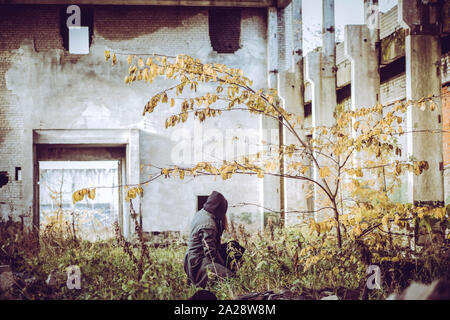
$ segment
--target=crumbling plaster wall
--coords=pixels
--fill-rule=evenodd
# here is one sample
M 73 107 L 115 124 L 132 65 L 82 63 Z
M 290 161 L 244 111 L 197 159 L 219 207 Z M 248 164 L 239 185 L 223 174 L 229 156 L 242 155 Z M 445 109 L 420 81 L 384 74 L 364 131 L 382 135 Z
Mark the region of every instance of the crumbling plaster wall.
M 0 14 L 1 45 L 0 54 L 1 73 L 0 78 L 0 107 L 1 132 L 0 139 L 1 171 L 6 170 L 12 175 L 15 166 L 23 166 L 23 180 L 17 188 L 19 194 L 12 200 L 18 209 L 15 216 L 32 206 L 32 168 L 26 165 L 30 163 L 31 133 L 33 129 L 72 129 L 135 128 L 140 129 L 140 160 L 144 168 L 141 174 L 141 182 L 148 178 L 147 165 L 167 166 L 172 163 L 170 146 L 177 144 L 170 140 L 174 130 L 184 128 L 193 136 L 194 125 L 192 119 L 176 129 L 164 129 L 164 121 L 171 111 L 167 106 L 159 108 L 144 120 L 142 110 L 148 99 L 167 85 L 165 81 L 157 82 L 150 86 L 140 83 L 127 86 L 122 82 L 127 68 L 126 55 L 118 55 L 119 63 L 113 67 L 104 60 L 104 49 L 119 53 L 160 53 L 170 55 L 185 53 L 199 58 L 203 61 L 224 63 L 232 67 L 242 68 L 249 77 L 253 78 L 255 87 L 266 87 L 266 11 L 262 9 L 242 9 L 241 36 L 241 48 L 233 54 L 218 54 L 211 48 L 208 32 L 208 8 L 156 7 L 122 7 L 96 6 L 94 10 L 94 34 L 89 55 L 73 56 L 63 49 L 59 31 L 59 6 L 6 6 Z M 202 177 L 181 181 L 170 179 L 159 179 L 145 187 L 145 196 L 141 204 L 143 212 L 145 231 L 173 230 L 185 230 L 196 207 L 196 195 L 208 194 L 214 189 L 223 192 L 231 205 L 240 202 L 260 203 L 260 181 L 255 177 L 238 177 L 225 181 L 220 178 Z M 223 132 L 227 129 L 260 129 L 259 118 L 243 113 L 224 113 L 220 118 L 207 121 L 203 127 L 203 131 L 213 128 Z M 0 189 L 0 202 L 11 202 L 11 191 L 4 187 Z M 229 208 L 233 211 L 257 211 L 257 207 Z M 203 139 L 197 135 L 193 144 L 201 144 Z M 27 221 L 31 221 L 30 212 Z

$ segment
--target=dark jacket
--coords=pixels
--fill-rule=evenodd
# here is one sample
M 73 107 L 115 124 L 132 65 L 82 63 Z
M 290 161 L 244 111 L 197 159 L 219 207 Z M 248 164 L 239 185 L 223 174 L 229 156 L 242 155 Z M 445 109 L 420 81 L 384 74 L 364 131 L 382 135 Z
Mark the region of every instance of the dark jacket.
M 229 276 L 233 273 L 226 268 L 224 259 L 220 253 L 221 246 L 220 241 L 224 228 L 224 219 L 228 206 L 227 201 L 221 193 L 213 191 L 209 197 L 201 210 L 196 213 L 192 222 L 190 232 L 187 252 L 185 257 L 184 266 L 185 271 L 188 277 L 189 282 L 194 284 L 198 287 L 205 288 L 208 280 L 207 273 L 207 267 L 211 267 L 212 270 L 217 272 L 219 276 Z

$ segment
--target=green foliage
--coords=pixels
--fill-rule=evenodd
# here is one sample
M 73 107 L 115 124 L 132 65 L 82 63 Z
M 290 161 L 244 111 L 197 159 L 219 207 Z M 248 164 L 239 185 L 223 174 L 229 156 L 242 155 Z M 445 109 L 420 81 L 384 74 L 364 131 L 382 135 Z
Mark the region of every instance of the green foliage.
M 231 236 L 244 244 L 247 250 L 243 257 L 243 262 L 235 278 L 224 279 L 208 285 L 219 299 L 233 299 L 242 294 L 269 290 L 280 291 L 288 288 L 296 295 L 317 299 L 321 290 L 332 291 L 342 297 L 357 299 L 363 297 L 368 263 L 379 265 L 382 272 L 382 289 L 368 291 L 368 299 L 383 299 L 395 290 L 403 289 L 413 280 L 428 283 L 435 279 L 450 277 L 450 252 L 447 240 L 435 236 L 424 245 L 412 250 L 397 241 L 392 248 L 389 244 L 376 248 L 367 243 L 344 237 L 342 247 L 338 248 L 334 243 L 335 234 L 311 232 L 307 226 L 300 227 L 280 228 L 269 222 L 265 231 L 248 236 L 240 227 Z M 137 265 L 115 239 L 93 243 L 86 241 L 75 241 L 70 237 L 51 240 L 41 236 L 39 253 L 26 233 L 18 232 L 22 226 L 18 223 L 0 223 L 1 246 L 0 255 L 0 264 L 10 264 L 15 272 L 22 272 L 37 279 L 32 285 L 17 286 L 10 292 L 0 294 L 0 298 L 29 299 L 188 299 L 197 289 L 188 286 L 183 265 L 186 243 L 174 242 L 166 246 L 149 247 L 149 259 L 143 264 L 143 275 L 139 278 Z M 66 268 L 71 265 L 79 265 L 81 273 L 81 290 L 69 290 L 66 285 L 67 277 Z M 130 245 L 133 254 L 139 258 L 141 252 L 139 242 Z M 55 286 L 48 286 L 45 281 L 50 273 L 56 278 Z

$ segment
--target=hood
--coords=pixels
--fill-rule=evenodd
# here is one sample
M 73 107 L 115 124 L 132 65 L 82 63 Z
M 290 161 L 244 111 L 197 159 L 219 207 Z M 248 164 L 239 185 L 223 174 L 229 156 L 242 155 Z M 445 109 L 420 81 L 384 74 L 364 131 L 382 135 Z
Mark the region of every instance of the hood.
M 205 210 L 212 214 L 216 217 L 221 221 L 222 221 L 226 213 L 228 207 L 228 203 L 224 196 L 220 193 L 216 191 L 213 191 L 209 196 L 206 202 L 203 207 Z

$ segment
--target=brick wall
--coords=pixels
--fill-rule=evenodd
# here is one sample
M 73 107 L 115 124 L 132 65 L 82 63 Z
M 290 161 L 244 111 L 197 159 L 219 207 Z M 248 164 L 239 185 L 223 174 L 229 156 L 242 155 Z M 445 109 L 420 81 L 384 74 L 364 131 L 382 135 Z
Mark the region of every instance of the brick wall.
M 16 215 L 22 213 L 25 209 L 22 202 L 23 194 L 23 181 L 15 181 L 15 167 L 23 167 L 23 156 L 22 147 L 24 123 L 23 122 L 24 116 L 22 108 L 18 107 L 17 97 L 6 87 L 6 73 L 13 63 L 12 59 L 15 50 L 19 49 L 24 40 L 31 41 L 36 52 L 43 52 L 55 49 L 62 49 L 62 44 L 59 32 L 59 11 L 53 6 L 8 6 L 2 5 L 0 12 L 0 135 L 0 171 L 7 171 L 9 178 L 9 183 L 0 189 L 0 217 L 5 217 L 12 212 Z
M 384 105 L 389 104 L 397 100 L 403 100 L 406 96 L 406 74 L 404 73 L 394 77 L 380 84 L 380 103 Z
M 398 21 L 398 7 L 396 6 L 392 8 L 392 9 L 385 13 L 381 15 L 380 22 L 380 39 L 382 39 L 388 36 L 394 32 L 400 27 Z
M 10 181 L 0 189 L 0 215 L 6 216 L 13 207 L 15 216 L 28 210 L 23 204 L 23 199 L 31 196 L 32 192 L 24 191 L 31 189 L 32 181 L 14 181 L 16 167 L 25 167 L 30 160 L 23 155 L 31 146 L 24 143 L 32 129 L 63 129 L 140 128 L 142 109 L 151 94 L 159 91 L 161 87 L 138 84 L 128 87 L 123 84 L 124 56 L 118 56 L 119 65 L 113 68 L 104 61 L 103 53 L 106 48 L 119 53 L 163 53 L 169 55 L 184 53 L 197 57 L 206 62 L 217 62 L 243 69 L 254 81 L 256 87 L 266 86 L 266 9 L 242 8 L 240 41 L 242 46 L 235 54 L 216 54 L 211 45 L 208 29 L 208 8 L 198 7 L 94 6 L 94 33 L 89 55 L 72 55 L 64 50 L 60 33 L 60 6 L 53 5 L 39 6 L 26 6 L 0 5 L 0 171 L 7 171 Z M 154 230 L 187 224 L 189 209 L 192 193 L 208 194 L 211 188 L 230 194 L 238 190 L 230 183 L 200 181 L 180 186 L 180 204 L 172 210 L 162 222 L 156 209 L 164 206 L 164 200 L 175 187 L 163 181 L 145 198 L 143 207 L 153 209 L 144 220 L 146 228 Z M 242 114 L 224 114 L 219 121 L 212 121 L 203 125 L 221 129 L 240 127 L 248 128 L 259 127 L 259 123 Z M 164 120 L 169 112 L 165 110 L 151 114 L 153 121 L 149 127 L 160 135 L 171 135 L 164 130 Z M 156 142 L 144 142 L 141 162 L 154 163 L 153 147 Z M 234 197 L 244 202 L 243 196 L 255 203 L 259 203 L 259 193 L 245 194 L 241 192 Z M 257 189 L 259 181 L 255 178 L 250 189 Z
M 345 46 L 344 42 L 343 42 L 336 44 L 336 65 L 338 65 L 343 62 L 348 60 L 345 55 Z

